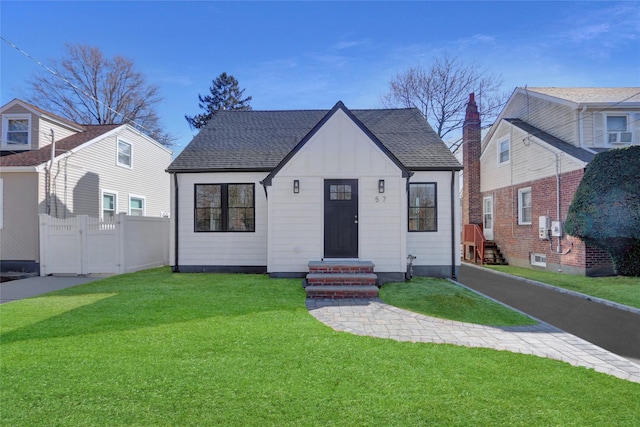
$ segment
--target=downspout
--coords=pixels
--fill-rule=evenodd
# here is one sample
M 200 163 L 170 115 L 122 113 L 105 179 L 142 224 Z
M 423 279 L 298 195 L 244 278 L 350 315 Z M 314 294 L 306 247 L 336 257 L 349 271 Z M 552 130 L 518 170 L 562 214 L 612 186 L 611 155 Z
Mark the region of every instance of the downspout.
M 579 144 L 581 148 L 584 148 L 584 138 L 583 119 L 583 114 L 586 110 L 587 108 L 586 104 L 579 113 Z
M 453 280 L 457 280 L 456 268 L 455 265 L 456 255 L 455 232 L 455 226 L 456 218 L 454 214 L 455 210 L 455 194 L 458 194 L 455 190 L 455 175 L 456 171 L 453 169 L 451 177 L 451 241 L 452 250 L 451 255 L 451 275 Z
M 555 157 L 555 166 L 556 188 L 556 217 L 557 221 L 561 221 L 560 212 L 560 184 L 559 157 L 556 152 L 541 144 L 532 139 L 530 134 L 522 141 L 526 140 L 530 141 L 553 154 Z M 563 255 L 562 252 L 561 242 L 561 238 L 559 235 L 558 240 L 557 248 L 555 253 Z M 552 245 L 552 243 L 549 244 Z
M 52 194 L 52 171 L 55 155 L 55 145 L 54 130 L 50 128 L 51 134 L 51 156 L 48 168 L 47 169 L 47 178 L 46 183 L 47 181 L 46 196 L 46 205 L 47 215 L 51 215 Z
M 174 205 L 174 259 L 174 263 L 173 272 L 180 272 L 179 267 L 178 247 L 179 248 L 178 240 L 179 232 L 178 234 L 179 218 L 178 210 L 179 205 L 178 200 L 178 174 L 174 172 L 174 198 L 175 196 Z

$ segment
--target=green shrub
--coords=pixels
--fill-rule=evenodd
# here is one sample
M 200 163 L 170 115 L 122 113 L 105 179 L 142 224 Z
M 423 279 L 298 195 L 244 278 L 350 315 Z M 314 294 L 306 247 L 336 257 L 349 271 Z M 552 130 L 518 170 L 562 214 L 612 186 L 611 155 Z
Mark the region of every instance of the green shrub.
M 598 154 L 587 168 L 569 209 L 565 225 L 566 232 L 606 251 L 611 255 L 618 274 L 629 276 L 640 276 L 640 145 L 612 150 Z

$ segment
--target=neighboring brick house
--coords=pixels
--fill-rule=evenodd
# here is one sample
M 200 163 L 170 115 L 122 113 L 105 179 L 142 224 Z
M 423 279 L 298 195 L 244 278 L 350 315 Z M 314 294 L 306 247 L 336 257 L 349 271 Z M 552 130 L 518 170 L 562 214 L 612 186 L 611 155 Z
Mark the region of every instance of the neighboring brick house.
M 464 258 L 475 259 L 487 242 L 494 242 L 508 263 L 520 267 L 531 267 L 582 275 L 605 275 L 614 273 L 609 254 L 563 233 L 563 225 L 574 194 L 582 178 L 586 166 L 598 153 L 611 149 L 640 144 L 640 87 L 626 88 L 516 88 L 496 121 L 482 140 L 479 133 L 480 123 L 477 107 L 472 96 L 468 105 L 463 137 L 463 146 L 465 175 L 463 192 Z M 473 228 L 480 230 L 485 242 L 481 245 L 473 237 Z

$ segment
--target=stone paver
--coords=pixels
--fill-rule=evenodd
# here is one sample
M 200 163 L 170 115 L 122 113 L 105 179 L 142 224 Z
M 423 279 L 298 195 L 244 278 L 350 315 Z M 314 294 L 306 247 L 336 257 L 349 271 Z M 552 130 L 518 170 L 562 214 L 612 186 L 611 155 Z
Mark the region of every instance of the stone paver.
M 596 371 L 634 382 L 640 383 L 640 365 L 543 322 L 533 325 L 513 327 L 499 327 L 479 325 L 435 318 L 411 312 L 385 304 L 379 299 L 311 299 L 306 300 L 307 309 L 314 317 L 336 330 L 360 335 L 391 339 L 402 341 L 440 343 L 472 347 L 482 347 L 533 355 L 562 361 L 572 365 L 590 368 Z

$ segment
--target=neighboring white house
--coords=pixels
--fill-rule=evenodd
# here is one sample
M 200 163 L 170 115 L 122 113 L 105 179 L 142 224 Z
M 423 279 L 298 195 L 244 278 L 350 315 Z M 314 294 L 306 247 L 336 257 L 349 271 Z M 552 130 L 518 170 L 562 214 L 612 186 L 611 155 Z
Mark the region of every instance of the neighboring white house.
M 128 125 L 83 125 L 77 124 L 18 99 L 14 99 L 0 108 L 1 119 L 0 174 L 0 258 L 3 270 L 14 269 L 25 271 L 38 271 L 39 255 L 38 214 L 45 213 L 57 218 L 66 218 L 84 215 L 106 219 L 121 213 L 149 216 L 167 216 L 170 209 L 169 176 L 165 171 L 171 161 L 172 151 Z
M 273 277 L 300 277 L 307 274 L 309 262 L 325 260 L 350 260 L 371 261 L 380 282 L 403 280 L 409 254 L 415 257 L 414 274 L 443 277 L 456 277 L 459 265 L 460 230 L 458 176 L 461 166 L 417 109 L 349 110 L 341 101 L 330 110 L 263 111 L 219 111 L 167 169 L 172 175 L 172 211 L 173 239 L 171 261 L 174 271 L 186 272 L 215 271 L 267 272 Z

